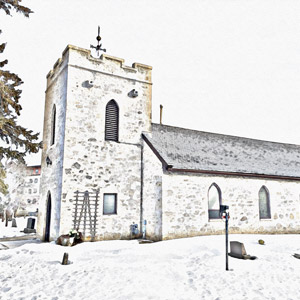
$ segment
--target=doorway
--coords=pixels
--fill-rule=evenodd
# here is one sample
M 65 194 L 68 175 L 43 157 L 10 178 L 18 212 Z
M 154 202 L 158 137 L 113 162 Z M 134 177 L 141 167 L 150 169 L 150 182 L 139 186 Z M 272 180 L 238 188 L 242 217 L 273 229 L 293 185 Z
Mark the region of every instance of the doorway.
M 51 216 L 51 195 L 49 191 L 47 199 L 46 220 L 45 235 L 45 242 L 49 242 L 50 240 L 50 232 Z

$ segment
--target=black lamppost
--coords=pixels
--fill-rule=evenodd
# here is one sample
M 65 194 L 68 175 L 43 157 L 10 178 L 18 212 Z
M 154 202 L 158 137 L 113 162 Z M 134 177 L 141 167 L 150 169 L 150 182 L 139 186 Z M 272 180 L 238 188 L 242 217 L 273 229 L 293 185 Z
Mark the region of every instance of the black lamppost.
M 229 206 L 225 205 L 220 205 L 220 217 L 225 219 L 225 233 L 226 237 L 225 242 L 226 254 L 225 252 L 226 260 L 226 271 L 228 271 L 229 270 L 228 265 L 228 227 L 229 211 L 228 213 Z

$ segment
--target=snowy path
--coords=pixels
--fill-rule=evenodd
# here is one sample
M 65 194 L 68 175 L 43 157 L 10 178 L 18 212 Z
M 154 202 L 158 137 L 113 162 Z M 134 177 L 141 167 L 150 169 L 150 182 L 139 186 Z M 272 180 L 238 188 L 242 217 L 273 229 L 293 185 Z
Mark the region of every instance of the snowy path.
M 62 247 L 51 243 L 29 243 L 13 249 L 0 251 L 0 299 L 122 299 L 126 300 L 135 299 L 139 300 L 154 299 L 239 299 L 294 299 L 300 299 L 300 260 L 293 257 L 294 252 L 300 253 L 300 235 L 230 235 L 230 241 L 236 240 L 244 243 L 247 253 L 257 256 L 257 260 L 252 261 L 229 258 L 229 267 L 232 271 L 225 271 L 224 244 L 224 236 L 207 236 L 161 242 L 150 244 L 139 244 L 135 241 L 110 241 L 81 244 L 71 248 Z M 68 252 L 71 265 L 61 266 L 62 257 L 64 252 Z M 262 246 L 256 242 L 261 238 L 265 240 L 266 245 Z

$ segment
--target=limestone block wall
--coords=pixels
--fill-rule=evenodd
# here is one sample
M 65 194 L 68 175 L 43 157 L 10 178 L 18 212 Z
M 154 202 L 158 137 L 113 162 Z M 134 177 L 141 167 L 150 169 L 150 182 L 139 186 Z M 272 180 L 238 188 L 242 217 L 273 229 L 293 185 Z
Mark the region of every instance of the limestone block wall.
M 144 141 L 143 148 L 143 210 L 143 219 L 147 221 L 146 230 L 146 237 L 153 240 L 162 240 L 162 175 L 163 173 L 162 164 L 155 155 L 148 145 Z
M 61 217 L 61 234 L 69 232 L 73 227 L 73 216 L 75 201 L 74 193 L 76 190 L 83 191 L 87 190 L 91 192 L 99 190 L 99 202 L 97 218 L 96 240 L 130 238 L 130 226 L 133 222 L 139 225 L 140 221 L 141 167 L 140 161 L 141 151 L 139 146 L 122 144 L 118 144 L 113 142 L 102 142 L 94 138 L 87 136 L 86 140 L 79 142 L 80 147 L 84 147 L 84 151 L 80 151 L 76 154 L 76 147 L 65 152 L 64 165 L 62 197 L 61 208 L 62 212 Z M 103 197 L 104 193 L 117 193 L 117 214 L 113 215 L 103 215 Z M 79 133 L 74 127 L 74 134 Z
M 163 239 L 168 239 L 192 236 L 224 233 L 224 224 L 222 220 L 209 220 L 208 215 L 208 191 L 212 183 L 216 183 L 220 187 L 222 194 L 223 204 L 229 205 L 230 216 L 229 225 L 229 233 L 300 233 L 300 183 L 296 181 L 278 180 L 269 180 L 249 178 L 200 175 L 165 173 L 162 177 L 162 196 L 163 200 L 162 211 L 162 218 L 163 222 L 162 231 Z M 263 220 L 259 218 L 259 201 L 258 194 L 260 189 L 263 185 L 267 187 L 270 195 L 270 201 L 271 219 Z
M 64 60 L 58 60 L 54 66 L 56 70 L 55 74 L 52 70 L 47 76 L 47 84 L 45 100 L 44 122 L 43 133 L 43 145 L 41 165 L 40 198 L 39 214 L 37 228 L 37 232 L 40 238 L 44 237 L 45 233 L 46 217 L 47 211 L 46 211 L 48 195 L 51 194 L 51 206 L 50 239 L 54 239 L 59 235 L 60 217 L 60 203 L 62 183 L 62 175 L 64 144 L 64 134 L 65 118 L 67 91 L 68 72 L 67 65 L 67 58 Z M 51 145 L 51 134 L 52 112 L 54 104 L 56 108 L 55 141 L 53 145 Z M 46 161 L 47 155 L 51 160 L 53 164 L 47 166 Z
M 69 54 L 68 73 L 68 81 L 64 149 L 64 157 L 61 199 L 61 209 L 60 234 L 66 233 L 73 228 L 74 194 L 76 190 L 83 191 L 100 191 L 100 198 L 97 219 L 96 240 L 130 238 L 130 227 L 132 223 L 140 224 L 141 210 L 141 131 L 150 131 L 151 121 L 151 67 L 135 63 L 132 68 L 123 65 L 124 60 L 104 55 L 101 60 L 92 58 L 89 51 L 75 47 L 69 46 L 65 52 Z M 113 99 L 117 102 L 119 109 L 119 142 L 105 141 L 105 111 L 107 103 Z M 117 215 L 103 215 L 103 193 L 117 193 Z M 133 98 L 127 95 L 133 89 L 138 90 L 138 96 Z
M 68 121 L 80 123 L 80 121 L 83 117 L 87 117 L 95 122 L 93 127 L 98 136 L 104 139 L 105 117 L 105 109 L 106 105 L 110 100 L 114 99 L 117 103 L 119 107 L 119 142 L 139 144 L 142 131 L 151 131 L 151 102 L 152 96 L 151 67 L 134 62 L 133 67 L 125 66 L 123 59 L 118 58 L 103 54 L 101 59 L 95 59 L 90 56 L 90 51 L 72 46 L 68 46 L 69 60 L 68 95 Z M 134 89 L 138 92 L 138 96 L 134 98 L 127 94 Z

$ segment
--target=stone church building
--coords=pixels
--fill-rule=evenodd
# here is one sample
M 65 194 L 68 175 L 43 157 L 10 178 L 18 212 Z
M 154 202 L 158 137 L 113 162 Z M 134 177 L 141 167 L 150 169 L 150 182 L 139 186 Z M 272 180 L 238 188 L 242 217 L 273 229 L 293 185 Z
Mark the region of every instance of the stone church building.
M 128 239 L 139 236 L 143 228 L 146 232 L 146 239 L 159 240 L 224 233 L 224 222 L 219 216 L 220 203 L 228 205 L 230 214 L 229 233 L 300 233 L 300 146 L 251 139 L 191 130 L 152 123 L 151 116 L 152 86 L 150 66 L 138 63 L 128 66 L 124 64 L 124 60 L 104 54 L 99 58 L 94 58 L 88 50 L 69 45 L 47 76 L 43 139 L 41 195 L 37 233 L 43 240 L 50 241 L 74 229 L 81 231 L 87 240 Z

